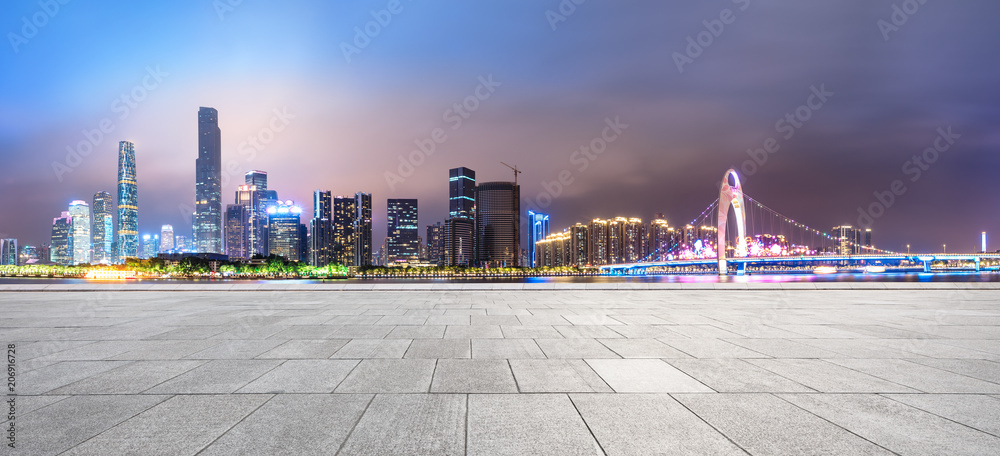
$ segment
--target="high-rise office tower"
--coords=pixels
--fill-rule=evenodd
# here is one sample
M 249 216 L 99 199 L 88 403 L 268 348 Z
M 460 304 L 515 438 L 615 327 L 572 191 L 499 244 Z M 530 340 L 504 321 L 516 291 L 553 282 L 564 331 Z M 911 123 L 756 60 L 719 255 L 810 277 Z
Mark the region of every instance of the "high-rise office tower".
M 119 146 L 118 179 L 118 224 L 117 243 L 118 253 L 115 257 L 115 262 L 124 262 L 125 259 L 138 257 L 139 244 L 138 233 L 138 206 L 136 160 L 134 144 L 128 141 L 120 141 Z
M 81 200 L 71 201 L 69 208 L 69 213 L 72 220 L 71 236 L 71 251 L 72 259 L 71 264 L 89 264 L 91 261 L 91 225 L 90 208 L 87 202 Z
M 114 262 L 113 252 L 114 236 L 114 200 L 110 193 L 101 191 L 95 194 L 93 201 L 92 233 L 93 253 L 92 262 L 99 264 L 110 264 Z
M 864 238 L 863 242 L 865 249 L 861 252 L 869 254 L 874 253 L 872 250 L 873 246 L 872 241 L 872 232 L 871 228 L 866 228 L 864 234 Z
M 588 246 L 589 260 L 592 265 L 596 266 L 609 264 L 608 231 L 609 233 L 609 220 L 593 219 L 588 227 Z
M 221 132 L 218 125 L 218 112 L 215 108 L 200 107 L 198 113 L 198 157 L 196 161 L 196 203 L 193 223 L 195 250 L 201 253 L 223 253 L 222 236 L 222 207 L 221 186 L 222 172 L 221 153 Z
M 237 187 L 235 203 L 242 206 L 246 209 L 246 234 L 249 256 L 260 255 L 266 256 L 268 252 L 267 243 L 267 226 L 268 216 L 266 211 L 268 207 L 276 205 L 278 201 L 272 201 L 269 191 L 259 189 L 256 185 L 245 184 Z
M 372 199 L 370 193 L 359 192 L 355 194 L 355 202 L 356 216 L 354 221 L 353 230 L 355 245 L 355 266 L 372 266 L 372 260 L 373 233 L 372 218 Z
M 250 170 L 245 175 L 245 184 L 255 186 L 259 190 L 263 191 L 267 191 L 267 172 L 258 170 Z
M 666 219 L 657 218 L 651 221 L 648 230 L 648 243 L 646 255 L 650 261 L 663 261 L 667 260 L 667 256 L 671 254 L 677 245 L 676 229 L 670 227 Z
M 836 253 L 843 255 L 850 255 L 862 253 L 862 248 L 866 243 L 866 239 L 864 238 L 861 230 L 848 225 L 833 227 L 832 232 L 833 239 L 837 242 Z M 870 230 L 867 233 L 867 243 L 870 243 Z
M 517 267 L 520 254 L 520 204 L 519 185 L 512 182 L 489 182 L 478 184 L 476 188 L 476 252 L 478 265 L 485 267 Z
M 146 234 L 142 236 L 142 245 L 140 258 L 145 259 L 153 258 L 157 256 L 157 251 L 160 243 L 159 240 L 159 235 L 152 235 Z
M 525 266 L 532 267 L 538 267 L 536 260 L 536 243 L 547 238 L 549 234 L 549 215 L 528 210 L 529 236 L 529 263 Z
M 72 219 L 68 211 L 63 211 L 59 217 L 53 219 L 50 244 L 50 260 L 53 264 L 60 265 L 70 265 L 73 259 L 71 249 L 71 239 Z
M 326 266 L 334 262 L 334 236 L 332 198 L 331 192 L 316 190 L 313 196 L 313 217 L 310 222 L 309 253 L 309 261 L 311 265 L 319 267 Z
M 39 251 L 37 247 L 32 245 L 25 245 L 21 246 L 19 256 L 19 265 L 38 264 L 40 259 L 39 255 Z M 14 239 L 14 240 L 16 244 L 16 239 Z
M 251 231 L 248 223 L 249 219 L 247 208 L 240 204 L 227 205 L 224 228 L 226 241 L 226 253 L 229 258 L 235 260 L 245 260 L 252 257 L 252 253 L 248 236 Z M 182 241 L 178 235 L 178 244 Z
M 583 223 L 578 223 L 569 228 L 570 240 L 569 250 L 570 264 L 577 266 L 584 266 L 590 264 L 589 243 L 589 227 Z
M 387 236 L 386 249 L 387 262 L 391 264 L 418 260 L 420 250 L 418 216 L 418 201 L 414 199 L 387 199 Z
M 476 211 L 476 178 L 475 171 L 464 167 L 449 169 L 449 218 L 445 223 L 444 255 L 446 266 L 475 266 L 476 257 L 476 227 L 475 223 Z
M 356 203 L 356 198 L 349 196 L 338 196 L 333 199 L 333 214 L 332 218 L 333 240 L 333 261 L 338 264 L 345 266 L 356 266 L 355 244 L 354 227 L 357 216 Z
M 290 261 L 303 261 L 302 254 L 305 243 L 305 228 L 300 222 L 301 208 L 294 205 L 292 201 L 287 201 L 268 207 L 267 211 L 269 218 L 268 226 L 269 244 L 269 255 L 276 255 L 281 256 Z
M 427 243 L 427 251 L 426 258 L 428 262 L 439 265 L 446 265 L 445 256 L 445 226 L 440 221 L 432 225 L 427 225 L 425 238 Z
M 175 249 L 174 237 L 174 233 L 172 225 L 162 225 L 160 234 L 160 238 L 159 253 L 169 253 Z
M 457 217 L 471 219 L 475 216 L 476 196 L 476 182 L 475 171 L 464 167 L 454 168 L 449 170 L 449 217 Z
M 19 253 L 17 239 L 7 238 L 9 239 L 0 239 L 0 265 L 19 266 Z
M 188 252 L 190 248 L 188 237 L 183 235 L 175 235 L 175 249 L 179 252 Z

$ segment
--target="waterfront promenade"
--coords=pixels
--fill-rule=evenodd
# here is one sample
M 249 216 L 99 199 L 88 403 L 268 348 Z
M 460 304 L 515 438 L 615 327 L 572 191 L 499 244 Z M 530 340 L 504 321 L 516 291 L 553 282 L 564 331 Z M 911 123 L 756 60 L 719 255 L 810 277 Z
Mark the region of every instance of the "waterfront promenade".
M 41 284 L 0 284 L 0 342 L 16 346 L 16 451 L 4 446 L 4 454 L 206 454 L 566 454 L 791 455 L 814 454 L 996 454 L 1000 436 L 1000 283 L 769 283 L 390 284 L 349 282 L 316 285 L 280 283 L 49 285 Z

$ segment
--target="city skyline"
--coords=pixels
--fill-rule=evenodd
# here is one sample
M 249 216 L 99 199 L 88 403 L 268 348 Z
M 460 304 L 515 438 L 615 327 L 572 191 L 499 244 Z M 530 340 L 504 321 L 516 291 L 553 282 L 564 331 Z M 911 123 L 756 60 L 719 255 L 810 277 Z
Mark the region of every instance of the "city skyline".
M 509 180 L 500 160 L 520 166 L 522 210 L 547 194 L 552 205 L 536 209 L 551 215 L 553 231 L 595 218 L 623 216 L 647 219 L 663 211 L 672 225 L 682 225 L 712 200 L 719 170 L 732 166 L 746 174 L 747 193 L 818 228 L 858 224 L 858 208 L 868 208 L 899 179 L 907 187 L 873 223 L 879 246 L 894 250 L 978 249 L 980 232 L 996 232 L 1000 223 L 988 197 L 975 189 L 996 170 L 998 139 L 984 119 L 994 118 L 999 95 L 993 86 L 998 66 L 983 43 L 996 34 L 987 20 L 997 5 L 926 6 L 886 41 L 877 23 L 891 16 L 891 4 L 853 2 L 800 9 L 751 4 L 745 12 L 726 2 L 699 6 L 585 4 L 553 26 L 545 13 L 558 5 L 508 2 L 477 5 L 406 5 L 392 23 L 347 63 L 341 50 L 384 4 L 336 5 L 297 3 L 283 7 L 244 4 L 221 18 L 208 7 L 140 5 L 92 8 L 90 21 L 76 21 L 83 12 L 67 5 L 27 43 L 0 56 L 7 67 L 20 70 L 0 75 L 5 86 L 24 88 L 11 95 L 0 130 L 1 192 L 23 196 L 0 203 L 3 219 L 0 235 L 33 246 L 46 241 L 50 220 L 74 200 L 90 201 L 97 191 L 114 192 L 115 143 L 124 139 L 135 143 L 139 182 L 139 233 L 156 233 L 164 223 L 189 236 L 195 196 L 191 162 L 197 155 L 197 134 L 191 112 L 201 105 L 219 109 L 223 166 L 222 201 L 248 169 L 267 169 L 283 199 L 308 202 L 315 188 L 331 189 L 335 195 L 369 191 L 375 199 L 414 198 L 422 201 L 420 227 L 448 218 L 448 190 L 439 183 L 442 171 L 458 165 L 476 169 L 484 181 Z M 673 57 L 725 7 L 733 7 L 739 18 L 680 73 Z M 94 36 L 81 43 L 97 53 L 88 59 L 73 59 L 65 37 L 112 21 L 139 32 L 131 43 Z M 482 11 L 523 24 L 524 36 L 506 41 L 494 24 L 471 27 L 456 18 Z M 437 127 L 448 135 L 408 176 L 399 160 L 428 140 Z M 407 39 L 418 27 L 449 24 L 467 40 Z M 186 39 L 164 47 L 163 33 L 189 16 L 192 29 L 206 33 L 196 43 Z M 959 136 L 934 164 L 911 161 L 943 135 Z M 604 153 L 589 161 L 582 149 L 617 121 Z M 21 17 L 37 13 L 37 4 L 14 5 L 2 26 L 18 31 Z M 628 24 L 663 23 L 649 39 L 639 40 Z M 386 213 L 376 204 L 373 223 L 375 240 L 383 239 Z M 470 99 L 477 108 L 460 115 L 453 107 Z M 806 48 L 816 55 L 812 65 L 797 66 Z M 767 138 L 777 139 L 778 152 L 765 152 Z M 42 75 L 78 73 L 71 82 Z M 261 38 L 236 30 L 271 29 Z M 415 48 L 426 49 L 414 60 L 404 57 Z M 328 38 L 322 45 L 304 41 L 317 35 Z M 561 171 L 568 171 L 570 184 L 558 184 Z M 329 25 L 306 17 L 334 17 Z M 67 158 L 67 147 L 87 154 Z M 241 44 L 221 48 L 228 37 Z M 114 129 L 100 130 L 106 116 Z M 290 47 L 316 52 L 286 53 Z

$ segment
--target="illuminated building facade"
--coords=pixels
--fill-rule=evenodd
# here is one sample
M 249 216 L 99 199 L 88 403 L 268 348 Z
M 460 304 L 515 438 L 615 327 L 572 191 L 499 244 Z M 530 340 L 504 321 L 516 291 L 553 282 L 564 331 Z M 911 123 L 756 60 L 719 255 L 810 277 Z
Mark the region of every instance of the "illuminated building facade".
M 226 253 L 229 258 L 235 260 L 251 258 L 253 254 L 250 246 L 249 235 L 251 232 L 249 222 L 250 217 L 246 206 L 239 204 L 231 204 L 226 207 L 224 229 L 225 235 Z M 178 237 L 178 245 L 180 242 L 180 237 Z M 177 249 L 181 249 L 179 244 Z
M 174 237 L 174 233 L 172 225 L 163 225 L 161 228 L 159 243 L 159 253 L 169 253 L 175 249 Z
M 313 217 L 310 221 L 309 252 L 309 261 L 311 265 L 319 267 L 326 266 L 334 262 L 334 236 L 332 198 L 331 192 L 316 190 L 313 195 Z
M 520 255 L 520 200 L 519 185 L 512 182 L 489 182 L 478 184 L 476 188 L 475 236 L 477 263 L 482 267 L 517 267 Z
M 93 199 L 92 234 L 92 241 L 93 247 L 92 262 L 96 264 L 110 264 L 114 262 L 113 252 L 114 236 L 114 200 L 110 193 L 101 191 L 95 194 Z
M 388 264 L 403 263 L 418 260 L 420 251 L 418 216 L 418 201 L 414 199 L 387 199 L 387 224 L 386 255 Z
M 75 265 L 80 264 L 89 264 L 91 261 L 91 225 L 90 208 L 87 202 L 81 200 L 77 200 L 70 203 L 69 208 L 69 213 L 72 225 L 70 236 L 70 254 L 72 257 L 71 264 Z
M 305 227 L 300 222 L 301 208 L 294 205 L 292 201 L 285 201 L 267 208 L 268 217 L 269 255 L 277 255 L 291 261 L 302 261 L 305 248 Z
M 118 179 L 118 243 L 118 254 L 115 262 L 123 262 L 127 258 L 137 258 L 139 251 L 138 226 L 138 204 L 135 145 L 128 141 L 120 141 L 119 146 Z
M 332 247 L 332 258 L 335 263 L 346 266 L 356 266 L 354 231 L 355 221 L 357 217 L 356 198 L 351 196 L 338 196 L 333 198 L 332 233 L 333 238 Z
M 530 249 L 528 266 L 534 267 L 538 266 L 536 251 L 536 243 L 547 238 L 549 234 L 549 215 L 528 210 L 529 236 L 529 249 Z
M 6 265 L 15 266 L 19 265 L 19 252 L 17 239 L 8 238 L 6 239 L 0 239 L 0 265 Z
M 200 253 L 223 253 L 222 230 L 222 207 L 221 190 L 222 170 L 221 147 L 221 132 L 218 125 L 218 112 L 215 108 L 200 107 L 198 113 L 198 156 L 196 160 L 196 192 L 195 211 L 193 223 L 195 250 Z
M 356 213 L 353 223 L 354 253 L 355 255 L 354 265 L 359 266 L 372 266 L 373 235 L 372 214 L 372 197 L 370 193 L 365 193 L 359 192 L 355 194 L 355 207 Z
M 60 217 L 53 219 L 50 242 L 50 260 L 53 264 L 60 265 L 71 265 L 73 258 L 71 251 L 72 240 L 71 236 L 72 220 L 68 211 L 63 211 Z

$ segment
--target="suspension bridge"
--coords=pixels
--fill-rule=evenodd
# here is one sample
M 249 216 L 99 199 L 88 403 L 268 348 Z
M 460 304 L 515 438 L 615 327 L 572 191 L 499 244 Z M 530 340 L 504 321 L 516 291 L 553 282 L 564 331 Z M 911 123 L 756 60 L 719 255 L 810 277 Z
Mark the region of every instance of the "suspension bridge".
M 650 233 L 650 241 L 654 247 L 651 253 L 638 261 L 599 266 L 602 272 L 617 275 L 675 274 L 694 273 L 702 274 L 717 271 L 719 275 L 755 273 L 796 272 L 830 273 L 835 272 L 868 272 L 875 273 L 897 271 L 933 272 L 940 271 L 1000 271 L 1000 253 L 910 254 L 879 249 L 871 244 L 871 231 L 846 226 L 827 231 L 816 229 L 774 210 L 745 194 L 738 174 L 730 168 L 723 178 L 719 197 L 683 228 L 663 237 Z

